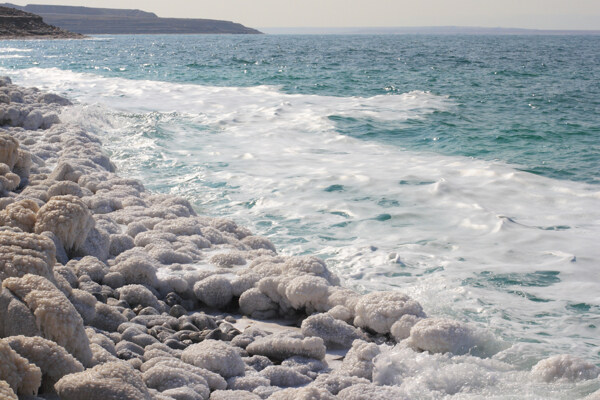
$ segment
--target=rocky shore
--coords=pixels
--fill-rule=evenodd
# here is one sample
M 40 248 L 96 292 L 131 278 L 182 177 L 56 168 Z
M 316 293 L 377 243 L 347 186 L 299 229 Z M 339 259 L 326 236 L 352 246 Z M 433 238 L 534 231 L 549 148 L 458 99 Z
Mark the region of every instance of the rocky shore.
M 102 148 L 101 139 L 76 126 L 60 123 L 60 110 L 71 105 L 68 99 L 32 88 L 17 87 L 5 76 L 0 81 L 0 399 L 155 399 L 168 400 L 215 399 L 409 399 L 399 386 L 393 386 L 389 371 L 376 361 L 394 346 L 414 357 L 423 352 L 486 357 L 500 349 L 499 341 L 489 333 L 459 321 L 428 317 L 418 302 L 399 292 L 376 292 L 362 295 L 344 287 L 322 260 L 312 257 L 282 257 L 267 238 L 256 236 L 231 220 L 199 216 L 187 201 L 175 196 L 150 193 L 139 181 L 120 176 Z M 573 357 L 558 356 L 538 362 L 531 372 L 533 379 L 544 381 L 597 378 L 600 368 Z
M 25 38 L 50 39 L 78 39 L 86 37 L 77 33 L 73 33 L 45 23 L 41 16 L 13 8 L 0 6 L 0 39 L 21 39 Z

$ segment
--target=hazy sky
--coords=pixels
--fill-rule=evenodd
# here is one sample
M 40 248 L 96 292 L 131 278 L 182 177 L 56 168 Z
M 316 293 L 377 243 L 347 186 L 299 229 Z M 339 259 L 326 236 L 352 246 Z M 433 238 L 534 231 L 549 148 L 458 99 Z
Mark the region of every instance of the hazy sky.
M 591 29 L 600 30 L 600 0 L 376 0 L 172 0 L 42 0 L 18 1 L 14 4 L 47 4 L 80 5 L 94 7 L 134 8 L 151 11 L 163 17 L 205 18 L 232 20 L 253 27 L 350 27 L 411 26 L 448 26 L 513 27 L 547 29 Z

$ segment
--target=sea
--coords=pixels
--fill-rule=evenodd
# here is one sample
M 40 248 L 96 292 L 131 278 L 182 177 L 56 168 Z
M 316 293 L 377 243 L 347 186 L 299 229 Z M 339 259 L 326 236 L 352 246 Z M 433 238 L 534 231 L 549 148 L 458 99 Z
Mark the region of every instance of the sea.
M 539 383 L 527 374 L 541 358 L 568 353 L 600 366 L 600 36 L 506 35 L 264 35 L 237 36 L 199 35 L 97 36 L 86 40 L 51 40 L 0 41 L 0 72 L 18 84 L 62 94 L 76 103 L 60 117 L 98 134 L 121 175 L 140 179 L 151 190 L 187 197 L 201 215 L 228 217 L 273 241 L 282 255 L 318 255 L 340 276 L 344 285 L 362 292 L 389 290 L 404 292 L 419 301 L 428 315 L 453 318 L 490 331 L 502 344 L 502 351 L 486 359 L 429 355 L 405 366 L 406 376 L 402 382 L 415 398 L 576 399 L 600 389 L 600 381 Z

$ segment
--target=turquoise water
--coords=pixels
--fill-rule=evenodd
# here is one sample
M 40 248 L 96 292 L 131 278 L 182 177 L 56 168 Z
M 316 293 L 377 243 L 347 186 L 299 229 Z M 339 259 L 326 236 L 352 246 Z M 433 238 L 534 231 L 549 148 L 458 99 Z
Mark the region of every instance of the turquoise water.
M 346 284 L 360 291 L 402 290 L 418 300 L 429 315 L 448 316 L 485 327 L 505 342 L 505 350 L 492 359 L 525 371 L 547 355 L 569 353 L 600 365 L 600 184 L 600 41 L 597 36 L 261 36 L 114 36 L 81 41 L 0 41 L 0 71 L 17 83 L 65 94 L 77 104 L 60 116 L 99 135 L 121 174 L 141 179 L 149 189 L 186 196 L 201 214 L 229 217 L 274 241 L 281 254 L 313 254 L 323 258 Z M 600 382 L 538 387 L 526 376 L 503 375 L 502 368 L 492 365 L 499 388 L 465 383 L 475 396 L 500 393 L 500 398 L 579 398 L 600 388 Z M 418 366 L 433 377 L 447 360 Z
M 364 97 L 421 90 L 448 97 L 455 106 L 443 112 L 436 112 L 424 119 L 385 123 L 366 117 L 359 118 L 331 116 L 340 132 L 370 141 L 382 141 L 407 148 L 510 162 L 523 170 L 555 178 L 597 183 L 600 179 L 600 123 L 597 116 L 600 110 L 600 41 L 597 36 L 433 36 L 426 35 L 348 36 L 264 36 L 246 37 L 200 36 L 119 36 L 103 41 L 62 41 L 12 42 L 20 47 L 43 53 L 45 57 L 0 60 L 6 68 L 54 67 L 104 76 L 221 86 L 277 85 L 285 93 Z

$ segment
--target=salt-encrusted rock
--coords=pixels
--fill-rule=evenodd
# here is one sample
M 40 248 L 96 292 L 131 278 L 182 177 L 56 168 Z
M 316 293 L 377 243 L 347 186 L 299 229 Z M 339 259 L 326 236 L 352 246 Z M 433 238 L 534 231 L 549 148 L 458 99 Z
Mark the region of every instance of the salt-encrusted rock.
M 261 397 L 255 394 L 248 392 L 240 390 L 219 390 L 212 393 L 209 400 L 261 400 Z
M 38 96 L 36 100 L 38 103 L 49 104 L 56 104 L 62 106 L 68 106 L 72 105 L 71 101 L 63 97 L 56 94 L 50 93 L 43 93 Z
M 174 242 L 177 240 L 177 236 L 173 233 L 151 230 L 153 231 L 146 231 L 138 233 L 135 237 L 134 242 L 135 246 L 141 247 L 145 247 L 152 244 L 160 243 L 169 244 Z
M 230 268 L 238 265 L 242 265 L 246 264 L 246 261 L 242 254 L 234 252 L 229 253 L 223 253 L 215 255 L 210 258 L 211 263 L 223 268 Z
M 391 326 L 390 331 L 391 334 L 397 342 L 399 342 L 409 337 L 412 328 L 421 318 L 411 314 L 405 314 L 397 321 Z
M 213 340 L 204 340 L 203 342 L 189 346 L 183 352 L 181 356 L 181 360 L 188 363 L 217 373 L 226 378 L 244 374 L 245 364 L 237 351 L 231 346 L 219 341 Z
M 576 381 L 594 379 L 600 375 L 600 369 L 595 365 L 580 358 L 565 354 L 563 355 L 558 355 L 539 361 L 532 369 L 532 375 L 538 379 L 547 382 L 551 382 L 557 380 L 561 380 Z
M 44 121 L 44 116 L 40 110 L 31 110 L 25 117 L 23 124 L 23 128 L 29 130 L 35 130 L 39 129 L 42 125 Z
M 72 195 L 80 198 L 83 197 L 83 192 L 81 188 L 77 183 L 70 181 L 59 181 L 52 184 L 49 188 L 47 193 L 49 198 L 57 196 Z
M 358 300 L 355 310 L 356 316 L 353 324 L 359 327 L 368 328 L 378 333 L 389 333 L 392 325 L 404 315 L 409 314 L 419 317 L 426 317 L 420 304 L 412 299 L 408 296 L 399 292 L 373 292 L 363 296 Z
M 312 382 L 312 379 L 292 368 L 280 365 L 278 366 L 271 366 L 266 368 L 260 372 L 261 375 L 270 380 L 271 385 L 282 387 L 292 387 L 304 385 Z
M 90 325 L 95 318 L 96 314 L 95 306 L 98 300 L 91 294 L 82 290 L 76 289 L 72 289 L 70 294 L 68 298 L 83 319 L 85 325 Z
M 117 357 L 124 360 L 130 360 L 136 358 L 141 359 L 144 353 L 144 349 L 140 346 L 134 343 L 130 342 L 126 340 L 122 340 L 114 347 L 117 353 Z
M 18 187 L 21 181 L 20 177 L 16 174 L 11 171 L 8 165 L 0 163 L 0 193 L 13 191 Z
M 61 181 L 68 180 L 74 182 L 78 182 L 78 181 L 82 174 L 81 172 L 75 170 L 71 164 L 65 161 L 60 161 L 52 172 L 48 177 L 48 181 Z
M 149 389 L 155 400 L 202 400 L 202 397 L 195 391 L 191 388 L 185 387 L 177 387 L 179 388 L 169 389 L 162 392 L 159 392 L 154 389 Z
M 354 316 L 353 312 L 345 306 L 341 305 L 336 305 L 327 311 L 327 314 L 331 315 L 334 319 L 342 321 L 349 323 L 352 323 Z M 331 300 L 331 295 L 330 298 Z
M 78 361 L 63 348 L 54 342 L 40 337 L 13 336 L 2 340 L 21 356 L 37 366 L 41 370 L 44 388 L 52 388 L 57 381 L 66 375 L 84 371 L 83 365 Z
M 309 276 L 300 276 L 290 280 L 285 289 L 285 295 L 292 306 L 296 309 L 305 308 L 307 313 L 311 313 L 315 311 L 326 311 L 326 298 L 327 298 L 329 282 L 324 278 L 307 275 Z
M 101 282 L 104 277 L 108 272 L 109 269 L 108 266 L 97 258 L 92 256 L 86 256 L 79 260 L 72 260 L 65 266 L 73 268 L 75 274 L 79 277 L 86 275 L 94 281 L 97 282 Z
M 16 174 L 20 177 L 21 181 L 20 186 L 21 187 L 28 183 L 29 177 L 33 163 L 33 157 L 31 153 L 20 148 L 18 151 L 18 157 L 17 161 L 13 167 L 12 172 Z
M 391 399 L 398 400 L 410 400 L 400 388 L 393 386 L 379 386 L 371 384 L 357 384 L 344 389 L 338 393 L 337 398 L 347 400 L 387 400 Z
M 325 389 L 331 394 L 336 395 L 342 390 L 346 388 L 354 385 L 363 384 L 368 384 L 371 382 L 364 378 L 354 376 L 350 376 L 339 374 L 331 373 L 333 374 L 323 374 L 318 376 L 314 382 L 313 386 Z
M 55 264 L 55 267 L 60 267 L 60 264 L 65 265 L 69 262 L 69 258 L 59 238 L 52 232 L 47 231 L 40 234 L 50 239 L 51 239 L 54 244 L 56 252 L 56 260 L 58 264 Z M 72 282 L 67 279 L 70 283 Z
M 102 286 L 96 282 L 93 281 L 89 276 L 84 274 L 78 278 L 78 288 L 93 295 L 98 296 L 102 294 Z
M 194 286 L 194 293 L 199 300 L 210 307 L 221 308 L 229 304 L 233 297 L 232 290 L 232 286 L 229 280 L 222 276 L 214 275 L 198 282 Z
M 5 164 L 9 167 L 11 171 L 18 159 L 18 152 L 19 144 L 17 140 L 11 136 L 4 133 L 0 133 L 0 163 Z
M 0 380 L 0 398 L 7 400 L 18 400 L 18 398 L 10 386 L 6 381 L 2 380 Z
M 145 383 L 149 388 L 153 388 L 161 392 L 172 389 L 187 387 L 193 389 L 196 394 L 203 400 L 208 400 L 210 393 L 206 380 L 200 376 L 192 373 L 185 373 L 181 370 L 173 369 L 160 363 L 143 372 L 142 377 Z
M 223 377 L 216 373 L 203 368 L 192 365 L 172 356 L 167 357 L 163 356 L 149 359 L 141 366 L 140 370 L 144 372 L 158 365 L 178 371 L 182 374 L 194 374 L 203 378 L 207 383 L 210 390 L 223 390 L 227 388 L 227 383 Z M 148 351 L 147 350 L 144 356 L 145 358 Z M 151 348 L 150 346 L 145 349 Z
M 95 316 L 92 322 L 89 324 L 95 327 L 107 331 L 116 331 L 118 326 L 127 321 L 127 318 L 116 308 L 100 302 L 95 303 Z
M 247 365 L 255 370 L 260 372 L 261 371 L 265 368 L 269 366 L 273 365 L 273 362 L 268 358 L 264 356 L 256 355 L 249 357 L 244 357 L 243 359 L 246 364 Z
M 30 273 L 46 277 L 48 279 L 53 280 L 53 276 L 52 269 L 56 261 L 54 243 L 46 237 L 41 235 L 27 233 L 6 231 L 0 231 L 0 281 L 10 277 L 21 277 L 26 274 Z
M 4 381 L 9 385 L 13 392 L 19 395 L 36 395 L 41 384 L 41 380 L 42 374 L 40 369 L 36 365 L 29 363 L 29 361 L 21 356 L 16 352 L 5 342 L 0 339 L 0 381 Z
M 268 398 L 271 400 L 334 400 L 337 398 L 324 389 L 316 387 L 312 387 L 308 387 L 298 388 L 290 388 L 279 391 L 275 393 Z
M 87 327 L 86 330 L 86 334 L 90 342 L 90 345 L 95 344 L 101 347 L 111 354 L 116 356 L 116 350 L 115 345 L 112 339 L 108 335 L 107 337 L 107 333 L 101 330 Z
M 130 284 L 141 284 L 155 287 L 159 284 L 156 276 L 156 272 L 158 264 L 150 258 L 145 258 L 137 256 L 132 256 L 118 263 L 110 268 L 111 273 L 119 273 L 123 278 L 125 283 Z
M 154 230 L 173 234 L 177 236 L 185 236 L 202 235 L 202 228 L 205 224 L 200 217 L 198 218 L 178 218 L 160 221 L 153 226 Z
M 255 250 L 262 249 L 269 250 L 276 254 L 276 249 L 274 245 L 271 241 L 266 238 L 258 236 L 247 236 L 240 240 L 245 245 Z
M 373 343 L 368 343 L 362 340 L 356 340 L 344 358 L 342 366 L 340 369 L 345 375 L 368 379 L 368 380 L 372 380 L 373 370 L 373 360 L 380 352 L 379 347 Z
M 270 380 L 267 378 L 258 374 L 250 374 L 247 372 L 245 376 L 238 376 L 227 379 L 227 388 L 230 390 L 241 390 L 250 392 L 260 386 L 270 386 Z
M 294 356 L 285 360 L 280 364 L 283 366 L 290 367 L 295 369 L 301 373 L 310 377 L 316 377 L 317 373 L 324 370 L 328 368 L 327 364 L 324 360 L 320 360 L 314 359 L 298 356 Z
M 124 234 L 110 234 L 110 241 L 109 252 L 111 256 L 115 257 L 127 250 L 131 249 L 135 246 L 133 240 L 130 235 Z
M 281 361 L 294 356 L 302 356 L 308 358 L 312 358 L 321 360 L 325 357 L 326 349 L 322 339 L 315 337 L 304 338 L 301 334 L 285 332 L 264 337 L 260 337 L 246 347 L 246 351 L 252 355 L 262 355 L 272 359 Z
M 332 285 L 339 285 L 339 279 L 328 270 L 323 260 L 313 257 L 292 257 L 288 258 L 278 257 L 261 257 L 252 262 L 248 269 L 242 272 L 243 274 L 254 273 L 262 277 L 282 275 L 295 276 L 304 276 L 308 275 L 321 277 L 325 279 Z
M 147 328 L 151 328 L 158 325 L 174 327 L 178 326 L 178 322 L 176 318 L 166 315 L 139 315 L 131 320 L 132 323 L 141 324 L 147 327 Z
M 102 229 L 98 227 L 92 227 L 89 231 L 84 241 L 72 254 L 76 257 L 92 256 L 106 262 L 110 254 L 109 252 L 110 248 L 110 235 Z
M 91 367 L 109 362 L 114 362 L 119 360 L 116 355 L 112 354 L 103 347 L 95 343 L 90 344 L 90 348 L 92 352 L 92 358 Z
M 106 400 L 110 399 L 137 400 L 152 400 L 152 397 L 142 379 L 141 373 L 125 362 L 118 361 L 106 363 L 80 373 L 67 375 L 57 382 L 55 389 L 62 400 Z
M 70 195 L 52 197 L 38 212 L 35 227 L 35 232 L 40 233 L 47 231 L 53 232 L 61 241 L 68 253 L 77 249 L 83 244 L 94 225 L 94 221 L 89 211 L 83 202 L 77 197 Z
M 143 348 L 153 344 L 158 343 L 158 340 L 152 336 L 146 333 L 139 327 L 132 327 L 134 326 L 128 328 L 123 332 L 121 336 L 122 340 L 126 340 L 136 344 Z
M 302 323 L 301 328 L 302 334 L 308 337 L 313 336 L 322 338 L 327 346 L 334 347 L 348 348 L 352 346 L 353 341 L 357 339 L 367 339 L 365 335 L 357 329 L 342 321 L 334 319 L 332 316 L 323 313 L 313 315 L 305 319 Z
M 257 288 L 253 288 L 244 292 L 240 297 L 239 301 L 240 311 L 245 315 L 247 315 L 253 318 L 264 319 L 268 319 L 277 316 L 279 307 L 278 304 L 271 300 L 268 296 L 264 294 Z
M 9 278 L 2 281 L 2 286 L 8 289 L 16 296 L 26 303 L 28 307 L 35 316 L 37 326 L 44 337 L 54 341 L 63 347 L 79 360 L 84 366 L 89 364 L 92 357 L 87 336 L 85 334 L 82 318 L 71 303 L 60 290 L 55 287 L 50 281 L 40 276 L 28 274 L 21 278 Z
M 0 226 L 9 226 L 18 228 L 25 232 L 32 232 L 36 221 L 36 214 L 39 209 L 38 204 L 29 199 L 18 201 L 8 205 L 0 212 Z
M 117 290 L 119 294 L 121 300 L 125 300 L 127 303 L 133 307 L 140 305 L 144 307 L 152 307 L 156 309 L 160 309 L 161 308 L 156 297 L 149 289 L 144 286 L 136 284 L 128 285 L 122 287 Z
M 234 235 L 238 239 L 242 239 L 247 236 L 251 235 L 251 232 L 246 228 L 238 226 L 234 221 L 229 219 L 223 218 L 214 218 L 209 221 L 211 226 L 218 230 L 222 232 L 227 233 Z
M 107 214 L 124 208 L 121 199 L 114 197 L 114 193 L 104 193 L 96 192 L 96 194 L 92 196 L 85 197 L 83 200 L 91 211 L 95 214 Z
M 467 324 L 454 320 L 439 318 L 426 318 L 418 322 L 411 328 L 408 343 L 412 348 L 421 351 L 428 351 L 432 353 L 451 353 L 456 355 L 460 355 L 469 353 L 475 355 L 489 355 L 499 350 L 495 348 L 496 339 L 490 334 Z
M 14 203 L 15 201 L 15 199 L 11 197 L 0 197 L 0 210 L 2 210 L 10 204 Z
M 26 305 L 11 293 L 9 290 L 0 288 L 0 322 L 0 338 L 9 336 L 13 336 L 21 334 L 28 336 L 38 336 L 42 334 L 37 326 L 35 317 Z

